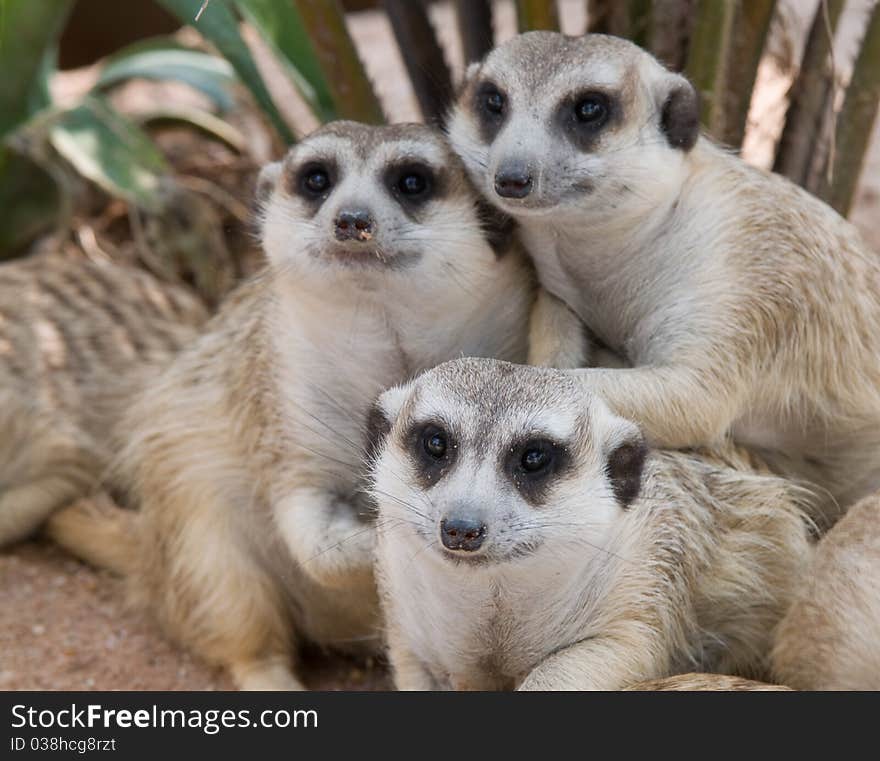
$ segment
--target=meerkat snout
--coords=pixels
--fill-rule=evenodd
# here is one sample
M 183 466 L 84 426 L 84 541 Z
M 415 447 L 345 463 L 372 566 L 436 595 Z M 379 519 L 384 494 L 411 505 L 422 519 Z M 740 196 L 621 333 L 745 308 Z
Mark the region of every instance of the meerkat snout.
M 335 238 L 340 241 L 352 241 L 365 242 L 371 240 L 374 232 L 375 223 L 372 213 L 364 208 L 345 208 L 338 212 L 334 221 L 334 229 Z
M 502 161 L 495 174 L 494 185 L 496 193 L 503 198 L 518 199 L 526 197 L 531 191 L 533 183 L 530 169 L 526 162 L 520 159 Z
M 488 527 L 482 519 L 473 515 L 452 511 L 440 521 L 440 536 L 443 546 L 448 550 L 455 552 L 473 553 L 478 551 L 483 545 L 488 534 Z

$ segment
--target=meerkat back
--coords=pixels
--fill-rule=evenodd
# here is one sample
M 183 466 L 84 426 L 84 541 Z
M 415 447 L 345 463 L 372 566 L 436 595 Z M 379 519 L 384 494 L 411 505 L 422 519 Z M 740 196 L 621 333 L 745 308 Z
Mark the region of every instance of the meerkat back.
M 818 544 L 811 568 L 799 591 L 798 597 L 778 629 L 773 655 L 774 673 L 779 681 L 798 689 L 857 690 L 880 690 L 880 494 L 874 494 L 859 501 Z
M 36 529 L 54 509 L 95 489 L 110 458 L 112 426 L 142 371 L 169 358 L 192 337 L 207 315 L 201 303 L 183 288 L 163 283 L 142 270 L 113 263 L 95 263 L 54 255 L 43 254 L 0 265 L 0 430 L 0 546 L 22 539 Z

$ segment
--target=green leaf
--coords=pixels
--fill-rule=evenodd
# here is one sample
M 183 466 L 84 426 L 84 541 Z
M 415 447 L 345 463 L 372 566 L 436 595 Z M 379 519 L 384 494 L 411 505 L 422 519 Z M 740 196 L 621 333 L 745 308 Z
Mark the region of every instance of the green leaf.
M 302 19 L 293 3 L 288 0 L 235 0 L 237 6 L 244 17 L 256 28 L 267 43 L 274 49 L 295 85 L 320 119 L 324 122 L 337 118 L 337 110 L 334 103 L 331 89 L 324 74 L 312 43 L 303 24 Z
M 382 124 L 386 119 L 346 26 L 344 10 L 339 0 L 285 0 L 295 6 L 302 22 L 304 31 L 309 37 L 319 64 L 332 93 L 336 111 L 340 118 L 350 119 L 372 124 Z
M 222 53 L 238 74 L 243 83 L 248 87 L 260 107 L 286 142 L 294 142 L 293 134 L 276 108 L 246 44 L 239 32 L 239 21 L 228 5 L 228 0 L 212 0 L 196 22 L 195 18 L 202 6 L 202 0 L 157 0 L 185 23 L 193 26 Z
M 0 208 L 4 209 L 0 221 L 0 259 L 5 259 L 21 251 L 38 235 L 46 231 L 56 224 L 60 205 L 58 189 L 54 181 L 47 173 L 28 158 L 18 154 L 7 148 L 0 147 Z
M 169 122 L 176 123 L 181 123 L 194 127 L 205 134 L 226 144 L 238 152 L 243 154 L 247 149 L 247 140 L 241 132 L 226 121 L 212 114 L 201 109 L 186 107 L 175 106 L 155 109 L 144 113 L 139 113 L 136 117 L 140 124 L 152 124 Z
M 54 49 L 72 5 L 72 0 L 0 0 L 0 91 L 0 139 L 49 102 L 46 75 L 54 60 Z
M 143 78 L 157 80 L 174 80 L 182 82 L 204 93 L 222 109 L 227 111 L 234 103 L 231 90 L 237 80 L 234 70 L 228 62 L 216 56 L 188 49 L 167 38 L 158 38 L 129 46 L 106 60 L 95 88 L 104 88 L 130 78 Z
M 110 194 L 135 204 L 149 211 L 159 211 L 163 206 L 160 193 L 162 177 L 170 172 L 170 168 L 149 137 L 136 125 L 96 98 L 89 98 L 79 106 L 58 114 L 49 130 L 50 141 L 55 150 L 81 174 Z

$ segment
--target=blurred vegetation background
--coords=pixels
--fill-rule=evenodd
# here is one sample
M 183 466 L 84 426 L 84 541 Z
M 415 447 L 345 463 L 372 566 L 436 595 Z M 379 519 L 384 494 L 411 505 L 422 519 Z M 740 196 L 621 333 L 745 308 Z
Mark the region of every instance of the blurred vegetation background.
M 249 208 L 253 178 L 259 166 L 320 123 L 341 117 L 375 123 L 402 116 L 440 122 L 464 65 L 520 29 L 561 29 L 567 33 L 600 32 L 629 37 L 690 77 L 703 95 L 702 121 L 709 135 L 787 176 L 847 214 L 852 206 L 880 102 L 880 12 L 874 0 L 450 0 L 123 0 L 0 0 L 0 260 L 51 246 L 78 256 L 128 258 L 164 277 L 188 281 L 212 304 L 257 262 Z M 756 117 L 758 95 L 773 88 L 781 86 L 776 111 Z

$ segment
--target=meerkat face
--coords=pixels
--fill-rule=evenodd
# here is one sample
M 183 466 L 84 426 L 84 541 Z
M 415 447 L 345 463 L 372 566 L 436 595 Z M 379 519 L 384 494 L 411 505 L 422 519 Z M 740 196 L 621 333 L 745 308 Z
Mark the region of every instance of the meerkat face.
M 562 372 L 483 359 L 461 359 L 438 366 L 404 386 L 387 391 L 376 404 L 369 425 L 373 453 L 373 495 L 379 507 L 379 519 L 391 541 L 422 543 L 427 555 L 449 563 L 487 566 L 522 561 L 543 547 L 560 557 L 569 552 L 581 557 L 588 548 L 602 548 L 614 526 L 638 495 L 646 449 L 637 426 L 613 415 L 599 399 L 583 394 Z
M 475 197 L 460 161 L 437 131 L 420 124 L 375 127 L 349 122 L 329 123 L 292 148 L 283 162 L 265 167 L 257 185 L 262 205 L 262 239 L 269 261 L 279 267 L 355 268 L 362 276 L 365 271 L 398 270 L 422 265 L 430 257 L 461 255 L 460 251 L 473 252 L 475 230 L 480 230 Z
M 448 124 L 449 139 L 463 160 L 477 188 L 495 205 L 515 217 L 578 210 L 591 203 L 618 209 L 625 200 L 651 198 L 675 182 L 684 157 L 699 137 L 697 93 L 687 80 L 666 70 L 655 58 L 626 40 L 598 34 L 575 38 L 549 32 L 529 32 L 492 51 L 482 63 L 472 65 Z

